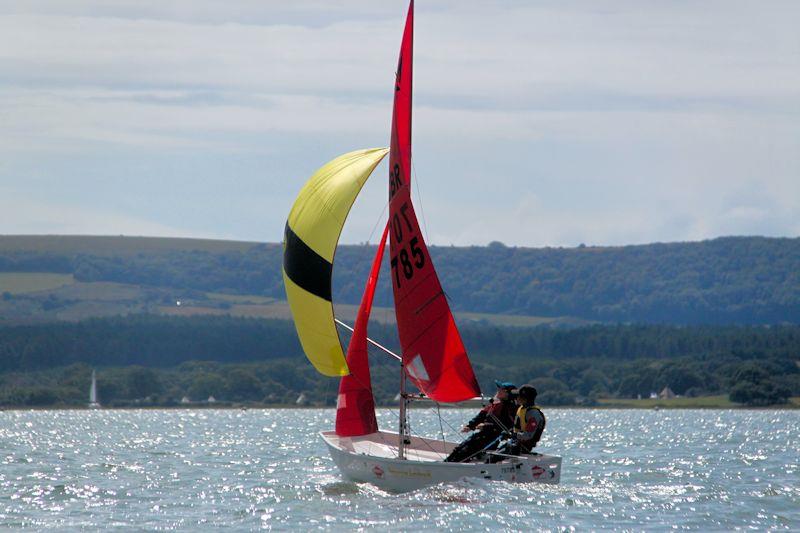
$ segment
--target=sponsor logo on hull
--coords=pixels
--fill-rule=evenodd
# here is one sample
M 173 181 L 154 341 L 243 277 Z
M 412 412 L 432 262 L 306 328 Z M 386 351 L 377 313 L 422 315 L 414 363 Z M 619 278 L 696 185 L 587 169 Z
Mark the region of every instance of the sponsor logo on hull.
M 422 470 L 416 470 L 412 469 L 406 470 L 400 470 L 390 467 L 389 468 L 389 472 L 395 476 L 399 476 L 411 478 L 431 478 L 431 472 Z

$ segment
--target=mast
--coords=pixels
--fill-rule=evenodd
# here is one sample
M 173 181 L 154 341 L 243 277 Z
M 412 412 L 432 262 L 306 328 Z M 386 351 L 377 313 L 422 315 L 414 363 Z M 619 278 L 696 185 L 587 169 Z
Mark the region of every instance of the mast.
M 402 460 L 406 459 L 405 454 L 405 448 L 406 444 L 410 444 L 408 437 L 407 408 L 409 401 L 407 397 L 406 386 L 406 380 L 407 378 L 404 364 L 401 360 L 400 369 L 400 399 L 399 420 L 398 443 L 398 458 Z

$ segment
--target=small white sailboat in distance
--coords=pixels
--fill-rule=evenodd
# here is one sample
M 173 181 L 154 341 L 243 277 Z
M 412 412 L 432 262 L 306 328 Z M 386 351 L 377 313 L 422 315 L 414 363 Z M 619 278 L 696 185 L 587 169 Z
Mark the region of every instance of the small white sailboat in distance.
M 96 372 L 97 371 L 93 370 L 91 384 L 89 394 L 89 400 L 88 409 L 98 409 L 102 407 L 97 400 L 97 393 Z

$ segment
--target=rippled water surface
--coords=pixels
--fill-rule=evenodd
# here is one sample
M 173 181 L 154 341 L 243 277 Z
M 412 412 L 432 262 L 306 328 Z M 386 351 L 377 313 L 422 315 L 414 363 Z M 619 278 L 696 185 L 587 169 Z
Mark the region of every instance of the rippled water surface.
M 91 529 L 115 527 L 192 530 L 202 527 L 223 526 L 240 529 L 272 528 L 278 530 L 388 527 L 395 530 L 438 530 L 547 528 L 664 530 L 671 527 L 710 530 L 741 528 L 800 530 L 800 411 L 725 411 L 547 410 L 548 424 L 541 450 L 565 457 L 559 486 L 517 485 L 472 479 L 400 495 L 387 494 L 369 485 L 343 481 L 316 432 L 332 427 L 333 410 L 251 410 L 37 411 L 0 411 L 0 527 Z M 416 434 L 439 436 L 441 429 L 434 412 L 415 409 L 412 420 Z M 472 411 L 443 410 L 445 436 L 453 438 L 452 430 L 471 416 Z M 387 410 L 379 413 L 381 427 L 394 428 L 397 415 Z

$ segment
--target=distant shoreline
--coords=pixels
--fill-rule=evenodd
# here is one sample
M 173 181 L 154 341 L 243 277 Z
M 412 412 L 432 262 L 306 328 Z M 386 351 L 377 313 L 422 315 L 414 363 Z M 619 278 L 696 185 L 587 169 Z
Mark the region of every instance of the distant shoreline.
M 765 406 L 750 406 L 734 403 L 716 396 L 715 397 L 677 398 L 668 400 L 648 399 L 600 399 L 598 405 L 586 406 L 567 405 L 561 406 L 542 406 L 543 409 L 576 410 L 622 410 L 626 409 L 645 410 L 794 410 L 800 409 L 800 397 L 792 397 L 788 403 Z M 335 406 L 313 405 L 267 404 L 252 405 L 228 404 L 220 402 L 222 404 L 189 404 L 165 406 L 113 406 L 93 409 L 83 406 L 40 406 L 36 407 L 24 406 L 0 406 L 0 412 L 11 411 L 67 411 L 71 410 L 92 411 L 155 410 L 242 410 L 297 409 L 301 410 L 316 409 L 326 409 L 335 410 Z M 453 409 L 474 410 L 476 406 L 454 405 L 440 405 L 444 409 Z M 378 405 L 377 409 L 386 409 L 397 408 L 397 405 Z M 412 404 L 412 409 L 420 409 L 421 407 Z

